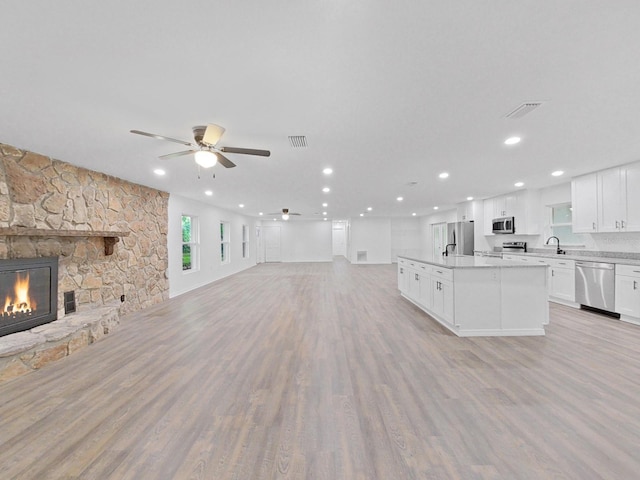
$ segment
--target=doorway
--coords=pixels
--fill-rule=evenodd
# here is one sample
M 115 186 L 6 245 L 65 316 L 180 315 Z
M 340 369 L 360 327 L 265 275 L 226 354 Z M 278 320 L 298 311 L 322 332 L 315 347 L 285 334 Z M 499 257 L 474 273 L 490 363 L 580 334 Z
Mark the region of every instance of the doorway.
M 264 262 L 281 262 L 281 235 L 280 226 L 263 226 L 262 228 L 264 249 Z
M 447 224 L 444 222 L 431 225 L 432 233 L 432 250 L 433 258 L 437 258 L 441 256 L 444 250 L 447 243 Z
M 332 226 L 332 256 L 342 256 L 346 257 L 347 250 L 346 247 L 346 221 L 333 221 Z

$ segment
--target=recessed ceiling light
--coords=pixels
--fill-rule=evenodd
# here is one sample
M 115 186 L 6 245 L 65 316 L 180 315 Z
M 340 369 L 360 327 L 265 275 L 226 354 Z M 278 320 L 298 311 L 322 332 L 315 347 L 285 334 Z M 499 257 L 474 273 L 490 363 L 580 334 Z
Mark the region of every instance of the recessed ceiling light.
M 327 215 L 327 212 L 325 211 L 321 213 L 325 216 Z
M 524 186 L 524 183 L 522 182 L 517 182 L 513 185 L 516 187 L 520 187 Z
M 211 196 L 213 195 L 213 192 L 210 190 L 208 190 L 204 192 L 206 194 L 204 195 Z
M 474 200 L 472 199 L 475 197 L 470 196 L 465 199 L 468 201 Z
M 326 168 L 322 170 L 325 175 L 329 175 L 333 173 L 333 172 L 332 168 Z
M 242 204 L 237 205 L 240 207 L 238 208 L 244 208 L 244 206 L 246 205 Z
M 327 221 L 327 218 L 323 218 L 324 221 Z
M 412 216 L 415 216 L 418 215 L 414 212 L 413 211 Z
M 328 206 L 328 202 L 327 204 L 326 202 L 322 204 L 323 207 L 327 207 Z
M 330 192 L 330 188 L 329 187 L 325 187 L 321 190 L 325 193 L 326 193 Z
M 364 213 L 360 213 L 359 216 L 362 217 L 364 216 Z
M 551 175 L 554 176 L 562 176 L 564 173 L 564 171 L 560 170 L 559 170 L 552 172 Z
M 434 206 L 433 208 L 434 210 L 438 210 L 440 208 L 438 206 Z
M 372 211 L 372 207 L 367 207 L 367 211 Z
M 162 176 L 166 174 L 166 171 L 162 169 L 158 168 L 159 169 L 154 169 L 153 172 L 157 175 Z
M 439 178 L 444 179 L 445 179 L 449 177 L 449 173 L 447 172 L 443 172 L 439 174 Z
M 399 202 L 403 201 L 403 197 L 399 196 L 398 198 L 397 196 L 397 201 L 401 201 Z
M 263 212 L 259 212 L 259 216 L 263 216 Z
M 504 142 L 504 144 L 509 145 L 514 145 L 520 142 L 521 140 L 521 138 L 516 136 L 508 138 Z

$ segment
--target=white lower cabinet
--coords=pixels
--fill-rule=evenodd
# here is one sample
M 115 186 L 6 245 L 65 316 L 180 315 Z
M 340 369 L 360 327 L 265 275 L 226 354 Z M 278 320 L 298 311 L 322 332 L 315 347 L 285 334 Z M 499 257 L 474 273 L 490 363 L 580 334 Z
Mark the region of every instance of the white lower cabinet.
M 398 259 L 398 287 L 402 294 L 409 294 L 409 273 L 407 267 L 407 261 L 403 259 Z
M 548 273 L 549 277 L 549 294 L 550 300 L 558 299 L 570 303 L 575 303 L 575 262 L 572 260 L 563 260 L 552 258 L 554 259 L 546 259 L 550 268 Z
M 615 311 L 621 315 L 621 319 L 627 321 L 640 324 L 640 266 L 622 265 L 616 265 L 615 286 Z
M 431 290 L 433 297 L 432 309 L 435 314 L 441 317 L 444 321 L 453 326 L 454 324 L 454 306 L 453 283 L 438 277 L 431 277 Z
M 575 301 L 575 261 L 566 259 L 545 257 L 540 257 L 532 255 L 522 255 L 506 254 L 502 256 L 504 260 L 519 261 L 525 263 L 534 263 L 548 265 L 547 277 L 548 281 L 548 291 L 549 301 L 576 306 Z

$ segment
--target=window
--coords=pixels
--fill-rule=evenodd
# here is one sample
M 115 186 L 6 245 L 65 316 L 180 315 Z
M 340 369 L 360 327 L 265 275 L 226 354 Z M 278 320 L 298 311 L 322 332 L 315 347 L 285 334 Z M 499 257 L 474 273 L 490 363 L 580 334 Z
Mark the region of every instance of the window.
M 550 206 L 550 236 L 554 236 L 558 237 L 562 245 L 579 245 L 583 243 L 580 235 L 574 234 L 572 230 L 572 208 L 570 203 L 565 203 L 556 205 Z
M 197 218 L 189 215 L 182 215 L 182 271 L 194 271 L 198 269 L 198 251 Z
M 242 228 L 242 258 L 248 258 L 249 256 L 249 230 L 247 225 L 243 225 Z
M 230 227 L 228 222 L 220 222 L 220 237 L 221 259 L 221 263 L 230 263 L 230 235 L 229 233 Z

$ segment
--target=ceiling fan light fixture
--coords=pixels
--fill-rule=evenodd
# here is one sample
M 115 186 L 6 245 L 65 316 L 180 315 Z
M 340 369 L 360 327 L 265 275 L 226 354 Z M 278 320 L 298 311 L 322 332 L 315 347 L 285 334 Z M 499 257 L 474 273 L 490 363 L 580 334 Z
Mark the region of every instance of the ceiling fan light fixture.
M 285 221 L 289 219 L 289 214 L 285 213 L 283 213 L 281 218 Z
M 215 153 L 208 150 L 202 150 L 195 152 L 195 162 L 203 168 L 210 168 L 214 166 L 218 161 L 217 157 Z

